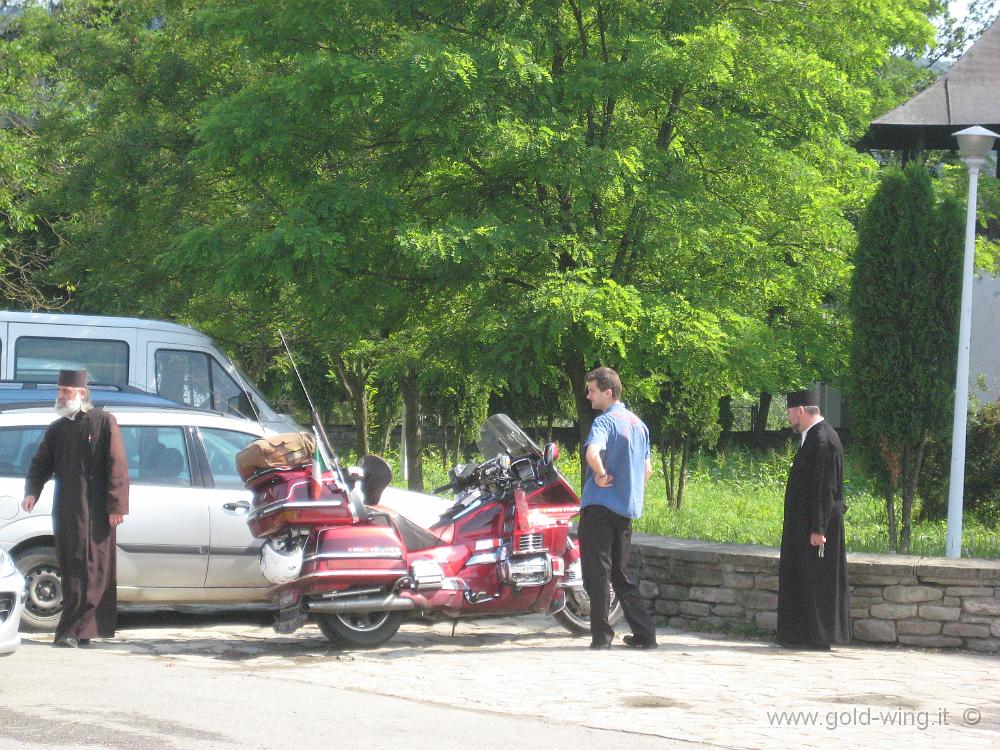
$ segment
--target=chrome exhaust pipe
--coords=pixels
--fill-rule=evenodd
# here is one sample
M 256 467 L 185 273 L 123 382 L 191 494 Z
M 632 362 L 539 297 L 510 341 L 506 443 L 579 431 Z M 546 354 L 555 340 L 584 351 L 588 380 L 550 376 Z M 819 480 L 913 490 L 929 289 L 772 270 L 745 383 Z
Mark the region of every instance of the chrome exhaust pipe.
M 414 600 L 394 595 L 390 595 L 386 597 L 363 597 L 340 600 L 329 600 L 309 601 L 306 605 L 309 612 L 324 614 L 359 613 L 397 611 L 407 611 L 417 609 L 417 604 Z

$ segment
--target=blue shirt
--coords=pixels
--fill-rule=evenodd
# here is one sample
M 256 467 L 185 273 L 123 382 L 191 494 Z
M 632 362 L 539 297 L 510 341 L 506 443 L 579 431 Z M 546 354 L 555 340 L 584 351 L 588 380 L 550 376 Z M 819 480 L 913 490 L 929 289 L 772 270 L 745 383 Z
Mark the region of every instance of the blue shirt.
M 645 464 L 650 455 L 649 432 L 643 421 L 617 401 L 594 420 L 583 450 L 592 444 L 600 448 L 605 471 L 611 474 L 613 481 L 610 487 L 602 488 L 596 484 L 593 471 L 587 466 L 581 506 L 602 505 L 623 517 L 638 518 L 642 515 L 645 480 Z

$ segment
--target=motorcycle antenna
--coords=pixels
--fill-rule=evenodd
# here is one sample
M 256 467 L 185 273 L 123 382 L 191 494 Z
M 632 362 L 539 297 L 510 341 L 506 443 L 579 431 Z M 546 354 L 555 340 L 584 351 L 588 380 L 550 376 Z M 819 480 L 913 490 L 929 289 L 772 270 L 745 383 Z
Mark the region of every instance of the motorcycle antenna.
M 295 362 L 294 358 L 282 331 L 278 330 L 279 336 L 291 363 L 296 376 L 309 405 L 313 427 L 321 443 L 325 453 L 330 459 L 334 469 L 339 475 L 343 483 L 347 484 L 346 478 L 320 419 L 317 411 Z

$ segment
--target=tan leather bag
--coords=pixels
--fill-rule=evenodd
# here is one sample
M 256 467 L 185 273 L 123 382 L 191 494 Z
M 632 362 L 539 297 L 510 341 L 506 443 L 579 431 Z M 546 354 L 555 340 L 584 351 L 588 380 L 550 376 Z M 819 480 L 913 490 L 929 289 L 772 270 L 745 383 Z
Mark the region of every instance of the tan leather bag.
M 305 432 L 295 432 L 273 435 L 256 440 L 236 455 L 236 466 L 241 478 L 245 480 L 251 476 L 265 470 L 303 465 L 311 462 L 315 449 L 315 440 L 312 434 Z

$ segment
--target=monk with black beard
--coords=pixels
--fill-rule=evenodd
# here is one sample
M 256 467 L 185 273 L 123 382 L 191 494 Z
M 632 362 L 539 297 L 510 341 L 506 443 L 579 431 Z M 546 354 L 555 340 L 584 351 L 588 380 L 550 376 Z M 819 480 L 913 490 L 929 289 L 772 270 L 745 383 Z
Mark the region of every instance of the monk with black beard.
M 791 428 L 801 436 L 786 488 L 779 570 L 779 592 L 777 626 L 777 641 L 785 647 L 828 650 L 832 644 L 849 642 L 851 636 L 844 525 L 843 452 L 838 434 L 822 417 L 815 394 L 809 390 L 788 394 L 787 413 Z
M 115 417 L 101 409 L 90 406 L 86 370 L 62 370 L 59 375 L 56 409 L 61 418 L 49 426 L 30 465 L 22 507 L 30 513 L 45 483 L 55 475 L 57 482 L 52 514 L 57 558 L 61 569 L 63 606 L 53 645 L 60 647 L 87 645 L 92 637 L 114 637 L 117 613 L 115 529 L 128 513 L 129 474 L 123 442 Z

